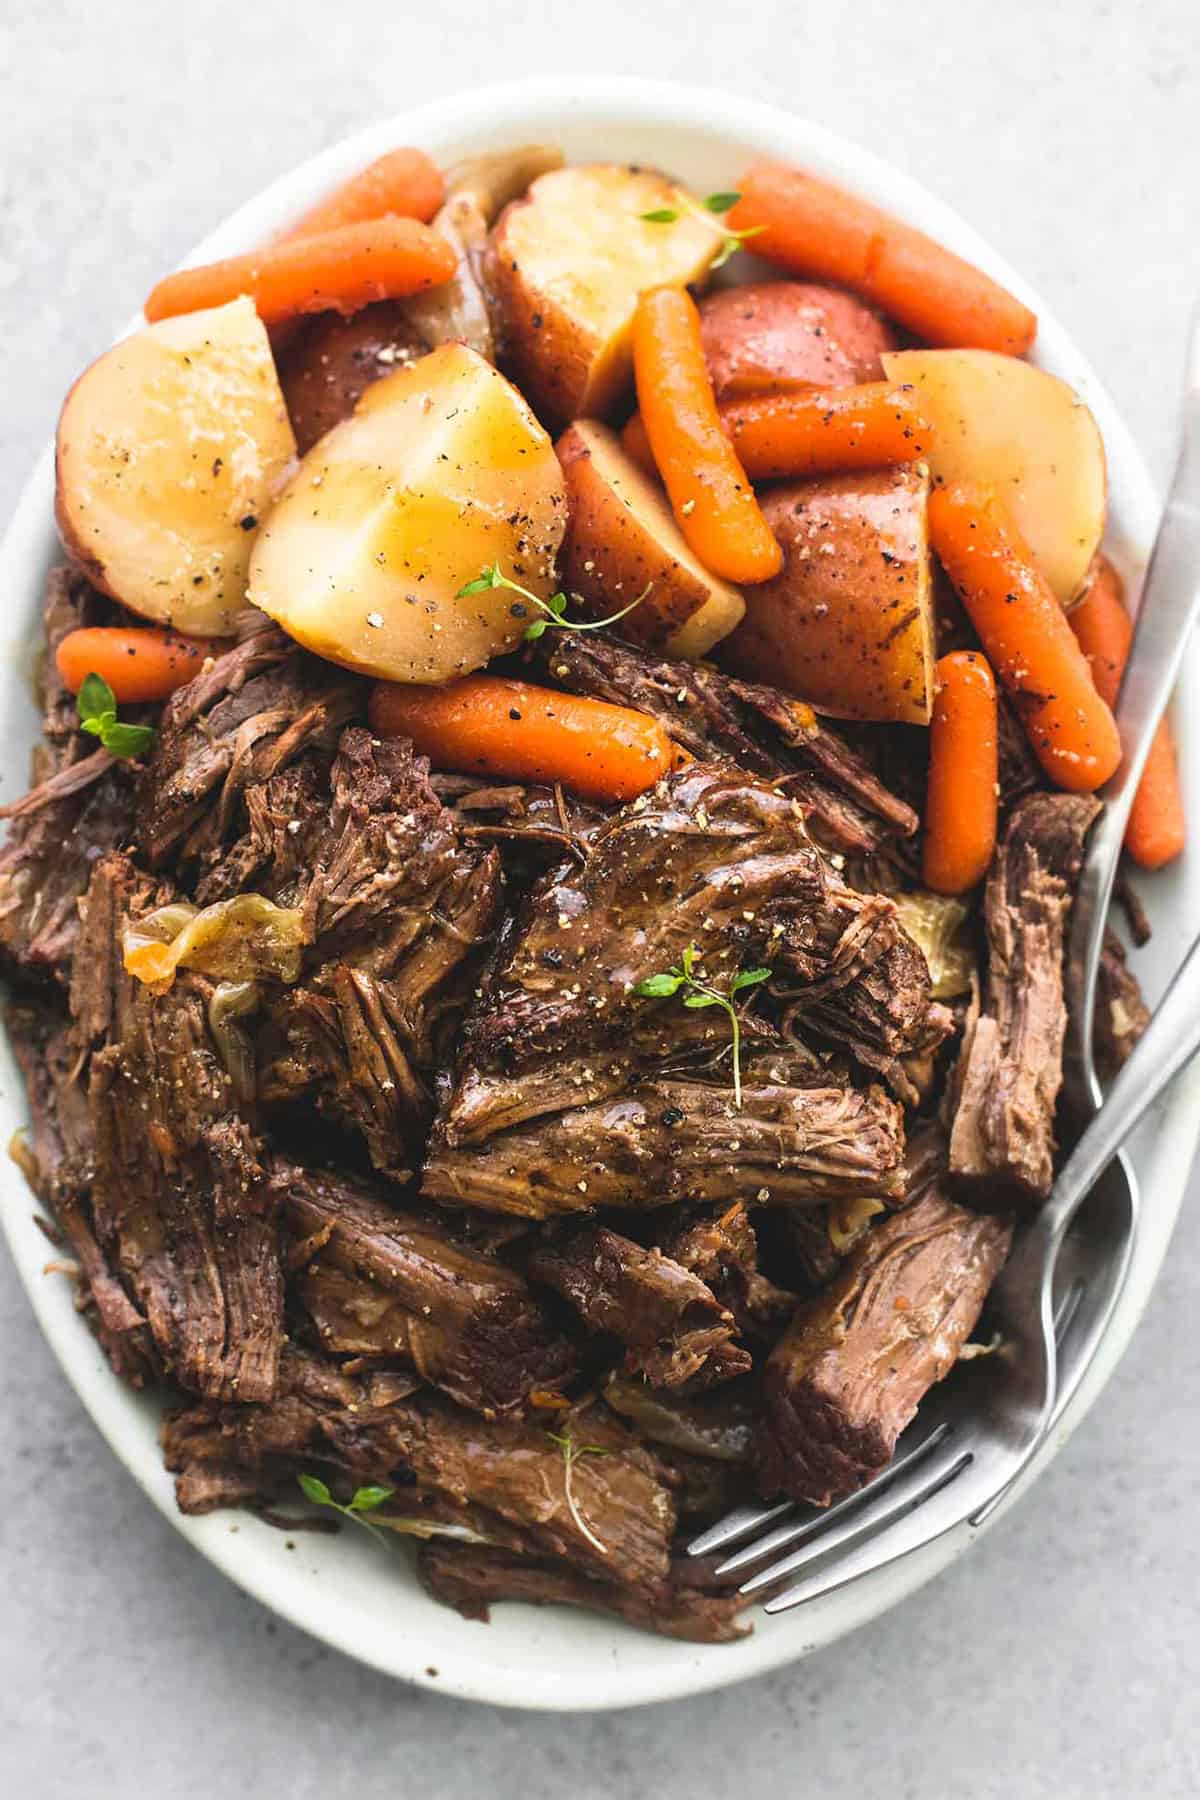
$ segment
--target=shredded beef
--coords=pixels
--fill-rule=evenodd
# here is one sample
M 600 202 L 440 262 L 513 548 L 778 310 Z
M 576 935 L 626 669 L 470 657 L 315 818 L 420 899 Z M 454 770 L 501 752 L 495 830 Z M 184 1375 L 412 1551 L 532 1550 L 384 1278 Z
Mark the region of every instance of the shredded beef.
M 544 640 L 544 656 L 552 675 L 568 689 L 645 712 L 656 718 L 674 740 L 701 762 L 728 757 L 747 770 L 770 778 L 792 777 L 791 791 L 802 801 L 815 835 L 835 850 L 862 854 L 878 848 L 888 837 L 913 835 L 919 822 L 913 809 L 893 795 L 849 745 L 799 701 L 764 685 L 737 681 L 713 669 L 684 661 L 664 659 L 606 637 L 561 635 Z
M 433 1597 L 454 1608 L 466 1618 L 487 1623 L 490 1605 L 511 1600 L 531 1604 L 565 1604 L 608 1613 L 638 1627 L 669 1637 L 702 1643 L 725 1643 L 745 1636 L 748 1627 L 738 1625 L 738 1615 L 747 1603 L 736 1592 L 710 1593 L 680 1585 L 649 1594 L 608 1582 L 593 1580 L 559 1564 L 535 1561 L 502 1549 L 434 1540 L 422 1547 L 418 1560 L 419 1577 Z
M 815 1204 L 829 1198 L 900 1194 L 902 1182 L 903 1132 L 901 1109 L 878 1088 L 793 1087 L 753 1064 L 742 1076 L 742 1110 L 735 1109 L 728 1086 L 675 1077 L 639 1083 L 616 1098 L 585 1104 L 496 1134 L 485 1142 L 456 1146 L 435 1135 L 425 1166 L 424 1193 L 437 1201 L 541 1218 L 603 1206 L 644 1209 L 686 1201 L 742 1198 L 762 1204 Z
M 463 1405 L 486 1414 L 510 1410 L 527 1400 L 533 1388 L 554 1389 L 575 1374 L 576 1352 L 518 1272 L 457 1240 L 440 1218 L 397 1207 L 381 1193 L 339 1175 L 283 1166 L 272 1177 L 293 1249 L 289 1261 L 297 1294 L 327 1352 L 355 1357 L 400 1359 Z
M 1061 1084 L 1066 1015 L 1063 987 L 1064 940 L 1086 836 L 1100 806 L 1088 795 L 1038 793 L 1027 798 L 1012 813 L 988 880 L 984 906 L 987 970 L 982 1006 L 969 1017 L 957 1070 L 950 1142 L 950 1173 L 976 1203 L 993 1205 L 1036 1204 L 1048 1196 L 1053 1178 L 1055 1108 Z
M 537 1239 L 525 1265 L 533 1280 L 552 1287 L 575 1308 L 588 1329 L 613 1335 L 626 1347 L 625 1370 L 641 1375 L 653 1386 L 676 1386 L 704 1370 L 710 1378 L 725 1379 L 749 1370 L 751 1356 L 733 1342 L 736 1322 L 699 1277 L 657 1249 L 647 1249 L 607 1227 L 586 1222 Z
M 155 994 L 124 971 L 120 942 L 125 922 L 142 914 L 155 897 L 154 884 L 119 855 L 98 863 L 88 890 L 72 995 L 77 1046 L 89 1054 L 88 1099 L 95 1158 L 91 1199 L 97 1238 L 112 1258 L 149 1328 L 162 1361 L 181 1385 L 213 1398 L 262 1399 L 274 1391 L 282 1329 L 282 1278 L 273 1203 L 262 1173 L 259 1143 L 237 1110 L 232 1081 L 213 1046 L 206 1017 L 213 986 L 198 976 L 182 975 L 167 993 Z

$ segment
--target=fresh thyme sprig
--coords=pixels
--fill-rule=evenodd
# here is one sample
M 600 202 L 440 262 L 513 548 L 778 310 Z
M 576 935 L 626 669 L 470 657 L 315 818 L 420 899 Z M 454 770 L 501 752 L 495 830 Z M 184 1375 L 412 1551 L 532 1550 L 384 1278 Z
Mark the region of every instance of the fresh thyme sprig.
M 77 713 L 81 729 L 99 739 L 102 746 L 119 759 L 136 758 L 149 747 L 155 735 L 152 727 L 125 723 L 118 719 L 116 698 L 111 686 L 100 676 L 92 671 L 84 678 L 77 695 Z
M 680 965 L 672 966 L 668 971 L 651 975 L 634 985 L 633 993 L 646 998 L 669 998 L 684 990 L 683 1004 L 690 1009 L 702 1009 L 717 1006 L 725 1012 L 731 1024 L 734 1096 L 737 1109 L 741 1111 L 742 1101 L 740 1058 L 740 1020 L 733 1001 L 738 994 L 767 980 L 773 970 L 763 967 L 740 971 L 733 976 L 726 993 L 722 993 L 697 973 L 697 950 L 693 942 L 683 951 Z
M 708 195 L 700 204 L 690 199 L 685 202 L 683 210 L 713 228 L 721 236 L 721 247 L 710 267 L 715 270 L 719 268 L 750 239 L 758 235 L 765 227 L 756 226 L 733 232 L 717 221 L 734 206 L 741 196 L 738 192 L 720 192 Z M 660 207 L 638 215 L 645 222 L 660 224 L 673 223 L 681 217 L 680 209 L 673 207 Z
M 306 1497 L 314 1504 L 326 1507 L 359 1524 L 381 1543 L 386 1542 L 381 1532 L 363 1515 L 375 1509 L 392 1496 L 394 1489 L 383 1486 L 365 1486 L 357 1489 L 348 1504 L 338 1503 L 324 1480 L 310 1474 L 300 1474 L 298 1478 L 299 1485 Z
M 592 1444 L 579 1444 L 569 1432 L 561 1434 L 547 1431 L 546 1435 L 561 1451 L 564 1464 L 564 1494 L 569 1512 L 577 1528 L 599 1553 L 607 1556 L 608 1548 L 590 1528 L 579 1509 L 574 1493 L 572 1476 L 575 1463 L 585 1456 L 603 1456 L 609 1453 L 604 1447 Z
M 523 634 L 525 641 L 535 641 L 552 627 L 570 631 L 592 631 L 611 625 L 623 618 L 644 600 L 651 590 L 651 583 L 626 607 L 604 619 L 592 621 L 570 620 L 564 617 L 568 601 L 567 593 L 560 591 L 545 600 L 503 574 L 498 563 L 485 568 L 477 578 L 459 589 L 457 597 L 465 597 L 492 589 L 502 588 L 513 592 L 546 615 L 531 622 Z

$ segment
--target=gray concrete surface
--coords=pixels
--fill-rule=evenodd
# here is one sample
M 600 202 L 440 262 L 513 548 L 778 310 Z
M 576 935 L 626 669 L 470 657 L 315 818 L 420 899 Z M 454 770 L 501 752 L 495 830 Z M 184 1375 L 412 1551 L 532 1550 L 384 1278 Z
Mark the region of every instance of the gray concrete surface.
M 286 1793 L 293 1800 L 370 1800 L 381 1794 L 709 1798 L 832 1793 L 896 1799 L 967 1792 L 976 1800 L 1195 1795 L 1199 1791 L 1197 1545 L 1200 1226 L 1185 1215 L 1159 1293 L 1118 1377 L 1054 1470 L 974 1554 L 896 1613 L 807 1663 L 713 1697 L 603 1718 L 539 1718 L 479 1709 L 402 1689 L 280 1624 L 197 1559 L 154 1512 L 105 1450 L 42 1343 L 10 1270 L 0 1262 L 0 1793 L 12 1800 L 220 1799 Z M 803 111 L 893 157 L 970 215 L 1039 287 L 1104 374 L 1161 480 L 1167 470 L 1176 379 L 1190 298 L 1200 285 L 1200 20 L 1194 0 L 944 0 L 906 7 L 893 0 L 762 0 L 754 7 L 611 0 L 596 9 L 448 0 L 426 10 L 342 0 L 336 6 L 55 0 L 38 7 L 0 4 L 0 515 L 6 515 L 69 381 L 160 271 L 244 195 L 355 124 L 419 98 L 516 72 L 582 69 L 708 80 Z

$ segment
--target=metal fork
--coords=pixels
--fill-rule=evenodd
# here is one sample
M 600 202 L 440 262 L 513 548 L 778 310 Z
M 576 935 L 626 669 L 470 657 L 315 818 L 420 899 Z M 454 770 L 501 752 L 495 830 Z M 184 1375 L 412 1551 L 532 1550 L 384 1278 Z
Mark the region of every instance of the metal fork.
M 1051 1288 L 1060 1246 L 1075 1214 L 1126 1138 L 1200 1046 L 1200 938 L 1196 940 L 1140 1042 L 1064 1166 L 1044 1207 L 1020 1232 L 1011 1256 L 990 1292 L 989 1313 L 1002 1338 L 996 1351 L 962 1366 L 927 1398 L 889 1467 L 858 1493 L 825 1510 L 795 1509 L 789 1503 L 735 1512 L 689 1545 L 690 1555 L 708 1555 L 754 1538 L 715 1570 L 721 1579 L 772 1559 L 740 1586 L 745 1594 L 778 1588 L 784 1578 L 805 1571 L 802 1579 L 767 1600 L 766 1611 L 774 1614 L 848 1584 L 967 1522 L 976 1525 L 1023 1468 L 1043 1437 L 1054 1408 L 1057 1340 L 1067 1336 L 1084 1288 L 1077 1282 L 1054 1302 Z M 788 1513 L 765 1538 L 757 1535 Z
M 860 1492 L 828 1510 L 799 1512 L 791 1503 L 738 1510 L 693 1542 L 691 1555 L 709 1554 L 753 1539 L 719 1568 L 728 1577 L 792 1545 L 792 1555 L 760 1571 L 742 1590 L 755 1592 L 869 1534 L 822 1579 L 812 1578 L 768 1604 L 778 1611 L 884 1565 L 963 1521 L 982 1523 L 1080 1385 L 1126 1278 L 1140 1202 L 1133 1170 L 1115 1151 L 1137 1119 L 1121 1120 L 1111 1108 L 1129 1089 L 1128 1079 L 1113 1088 L 1102 1135 L 1090 1129 L 1059 1178 L 1049 1206 L 1023 1238 L 992 1294 L 992 1309 L 1021 1315 L 1032 1336 L 1032 1363 L 1000 1380 L 965 1369 L 925 1401 L 887 1470 Z M 1067 1095 L 1081 1119 L 1093 1114 L 1101 1098 L 1091 1054 L 1096 979 L 1106 915 L 1130 807 L 1155 728 L 1169 700 L 1200 606 L 1200 311 L 1190 335 L 1180 446 L 1174 477 L 1143 592 L 1130 659 L 1117 710 L 1125 754 L 1121 769 L 1105 791 L 1106 811 L 1091 836 L 1075 908 L 1067 974 L 1071 1021 L 1066 1072 Z M 1087 1232 L 1073 1234 L 1071 1249 L 1085 1279 L 1059 1282 L 1063 1298 L 1051 1321 L 1050 1296 L 1066 1229 L 1092 1185 Z M 1194 957 L 1189 956 L 1155 1022 L 1154 1042 L 1169 1024 Z M 1143 1098 L 1143 1111 L 1170 1078 L 1158 1067 Z M 1006 1333 L 1006 1358 L 1011 1366 L 1023 1339 Z M 978 1433 L 966 1428 L 975 1404 L 982 1405 Z M 927 1504 L 953 1484 L 937 1508 Z M 755 1535 L 782 1519 L 766 1538 Z

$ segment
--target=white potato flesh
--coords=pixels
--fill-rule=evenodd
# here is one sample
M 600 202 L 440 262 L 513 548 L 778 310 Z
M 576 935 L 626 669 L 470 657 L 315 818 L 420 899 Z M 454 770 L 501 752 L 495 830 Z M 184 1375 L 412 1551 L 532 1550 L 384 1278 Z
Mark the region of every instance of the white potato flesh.
M 227 635 L 245 602 L 246 577 L 255 529 L 296 449 L 265 329 L 248 297 L 224 306 L 165 320 L 137 332 L 101 356 L 74 384 L 63 406 L 57 433 L 56 515 L 66 548 L 97 586 L 140 615 L 190 634 Z
M 522 387 L 542 414 L 559 425 L 583 415 L 609 418 L 632 399 L 632 327 L 639 292 L 658 285 L 695 283 L 705 276 L 722 243 L 718 219 L 696 218 L 690 195 L 663 176 L 618 165 L 591 165 L 554 170 L 533 181 L 527 196 L 506 207 L 495 227 L 489 277 L 504 315 L 507 349 Z M 655 212 L 675 215 L 657 222 L 642 217 Z
M 1068 384 L 1022 360 L 991 351 L 944 349 L 886 352 L 882 359 L 889 380 L 912 383 L 936 435 L 927 459 L 934 478 L 943 484 L 966 479 L 992 484 L 1012 510 L 1016 522 L 1059 600 L 1066 605 L 1079 596 L 1104 531 L 1107 495 L 1106 463 L 1100 431 L 1089 408 Z
M 520 643 L 533 610 L 509 590 L 496 588 L 461 597 L 461 590 L 492 566 L 545 600 L 555 591 L 555 560 L 566 526 L 565 488 L 553 445 L 520 393 L 493 367 L 465 344 L 448 344 L 368 387 L 352 416 L 327 433 L 310 451 L 258 532 L 250 571 L 249 598 L 303 645 L 333 662 L 387 680 L 439 684 L 471 671 Z

